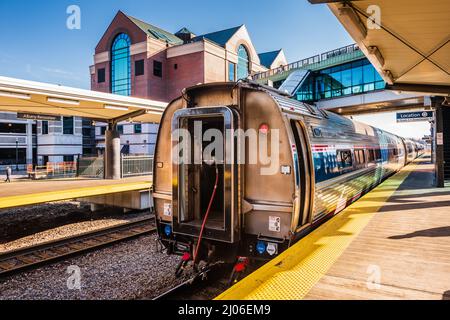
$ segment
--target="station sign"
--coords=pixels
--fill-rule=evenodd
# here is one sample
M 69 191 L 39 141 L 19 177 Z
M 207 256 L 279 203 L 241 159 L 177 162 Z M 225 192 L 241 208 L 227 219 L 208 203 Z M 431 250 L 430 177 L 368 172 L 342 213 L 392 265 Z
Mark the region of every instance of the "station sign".
M 32 120 L 49 121 L 58 121 L 62 118 L 60 116 L 48 115 L 41 114 L 21 113 L 17 113 L 17 118 L 20 119 Z
M 434 117 L 434 115 L 433 111 L 418 111 L 414 112 L 403 112 L 397 113 L 397 122 L 408 122 L 427 121 L 432 121 Z

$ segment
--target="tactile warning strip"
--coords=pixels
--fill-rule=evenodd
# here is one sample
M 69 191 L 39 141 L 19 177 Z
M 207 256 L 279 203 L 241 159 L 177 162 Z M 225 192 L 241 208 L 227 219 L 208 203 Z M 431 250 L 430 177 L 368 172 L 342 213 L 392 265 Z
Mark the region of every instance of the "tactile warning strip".
M 324 224 L 274 259 L 217 297 L 216 300 L 239 300 L 243 299 L 256 300 L 288 300 L 303 299 L 311 289 L 325 274 L 349 245 L 363 229 L 408 176 L 416 168 L 414 163 L 404 168 L 395 175 L 387 180 L 336 216 Z

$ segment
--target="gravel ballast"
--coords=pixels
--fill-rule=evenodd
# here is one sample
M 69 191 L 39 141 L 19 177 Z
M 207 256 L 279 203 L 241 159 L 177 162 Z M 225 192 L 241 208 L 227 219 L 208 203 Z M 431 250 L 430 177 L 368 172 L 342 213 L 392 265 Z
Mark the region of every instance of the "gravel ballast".
M 66 299 L 75 300 L 108 300 L 148 299 L 158 296 L 182 281 L 174 276 L 174 271 L 181 257 L 175 256 L 169 256 L 165 253 L 157 252 L 156 235 L 153 234 L 118 244 L 58 263 L 20 274 L 11 276 L 0 280 L 0 299 L 4 300 L 19 299 L 30 300 L 34 299 L 39 300 L 47 299 L 56 300 Z M 76 271 L 79 267 L 80 274 L 80 288 L 77 290 Z
M 165 253 L 157 252 L 156 233 L 154 233 L 74 257 L 67 260 L 0 279 L 0 300 L 92 300 L 108 300 L 151 299 L 184 281 L 173 276 L 180 257 L 176 256 L 169 256 Z M 90 212 L 89 206 L 71 201 L 62 202 L 0 211 L 0 254 L 21 248 L 115 225 L 149 216 L 148 212 L 123 213 L 117 210 L 109 209 L 94 213 Z

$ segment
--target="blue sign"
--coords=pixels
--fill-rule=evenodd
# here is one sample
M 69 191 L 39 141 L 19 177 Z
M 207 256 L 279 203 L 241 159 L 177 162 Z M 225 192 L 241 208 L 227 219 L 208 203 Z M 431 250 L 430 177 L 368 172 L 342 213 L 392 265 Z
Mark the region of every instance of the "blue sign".
M 415 112 L 403 112 L 397 113 L 397 122 L 406 122 L 425 121 L 429 121 L 433 120 L 434 116 L 434 115 L 433 111 L 417 111 Z

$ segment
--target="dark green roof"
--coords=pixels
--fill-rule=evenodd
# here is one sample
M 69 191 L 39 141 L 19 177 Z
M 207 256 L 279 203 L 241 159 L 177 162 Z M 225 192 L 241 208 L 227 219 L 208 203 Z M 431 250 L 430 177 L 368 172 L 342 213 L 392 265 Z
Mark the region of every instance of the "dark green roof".
M 161 40 L 169 43 L 175 45 L 184 43 L 181 39 L 177 37 L 173 34 L 162 29 L 142 21 L 136 18 L 126 15 L 128 18 L 142 30 L 147 33 L 147 35 L 155 39 Z
M 259 54 L 257 55 L 259 56 L 261 65 L 266 66 L 264 67 L 270 68 L 272 64 L 278 55 L 281 51 L 281 49 L 275 51 L 267 52 Z
M 194 34 L 194 33 L 190 31 L 190 30 L 185 27 L 183 27 L 183 28 L 176 32 L 175 34 Z
M 200 35 L 194 38 L 193 41 L 198 41 L 202 39 L 207 39 L 216 43 L 221 46 L 225 46 L 225 45 L 230 39 L 242 26 L 243 25 L 235 27 L 232 28 L 214 32 L 202 35 Z

